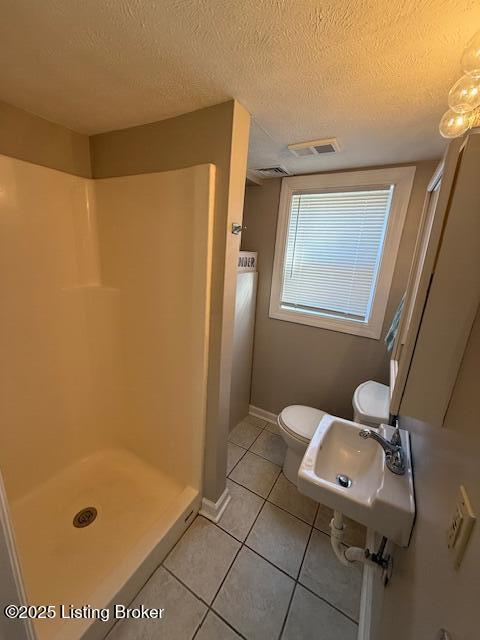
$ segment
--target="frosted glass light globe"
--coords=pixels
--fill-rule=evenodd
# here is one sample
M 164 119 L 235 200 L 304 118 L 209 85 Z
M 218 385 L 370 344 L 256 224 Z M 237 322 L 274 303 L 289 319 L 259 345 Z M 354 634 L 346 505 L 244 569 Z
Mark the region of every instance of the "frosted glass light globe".
M 467 113 L 480 106 L 480 78 L 475 78 L 468 75 L 463 75 L 453 86 L 450 90 L 448 98 L 448 103 L 451 109 L 458 113 Z
M 478 31 L 472 38 L 467 45 L 463 53 L 461 60 L 462 69 L 467 74 L 473 77 L 480 78 L 480 31 Z
M 455 138 L 461 135 L 467 131 L 470 125 L 470 121 L 469 114 L 460 114 L 450 109 L 443 116 L 440 122 L 439 129 L 442 136 L 446 138 Z

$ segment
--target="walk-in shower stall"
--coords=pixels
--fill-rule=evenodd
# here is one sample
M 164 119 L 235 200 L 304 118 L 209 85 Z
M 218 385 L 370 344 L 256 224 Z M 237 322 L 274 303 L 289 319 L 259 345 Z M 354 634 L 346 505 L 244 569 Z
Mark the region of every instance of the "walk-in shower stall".
M 128 602 L 190 522 L 200 500 L 204 440 L 214 166 L 203 165 L 181 170 L 98 180 L 85 179 L 0 155 L 0 369 L 0 466 L 3 483 L 4 525 L 13 532 L 21 582 L 29 603 L 105 606 L 111 602 Z M 34 623 L 37 640 L 72 640 L 78 637 L 100 638 L 108 631 L 104 624 L 85 620 L 63 622 L 57 618 Z

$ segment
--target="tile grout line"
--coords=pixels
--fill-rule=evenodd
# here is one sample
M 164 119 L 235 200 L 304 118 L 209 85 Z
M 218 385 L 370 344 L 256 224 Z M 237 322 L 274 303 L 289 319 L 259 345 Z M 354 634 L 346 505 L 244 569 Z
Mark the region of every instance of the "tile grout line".
M 228 475 L 228 480 L 229 480 L 239 486 L 249 491 L 258 497 L 262 498 L 264 500 L 268 500 L 265 496 L 258 493 L 247 487 L 229 476 Z M 277 476 L 276 476 L 273 484 L 275 485 L 276 482 L 281 472 L 281 469 L 277 474 Z M 268 494 L 269 495 L 271 490 L 270 489 Z M 270 503 L 273 504 L 275 503 Z
M 235 444 L 238 446 L 247 450 L 248 451 L 261 434 L 264 430 L 265 432 L 265 427 L 258 427 L 258 426 L 251 423 L 246 423 L 258 429 L 259 429 L 260 432 L 254 439 L 248 447 L 246 447 L 235 442 L 227 438 L 227 442 L 232 442 L 230 443 Z
M 256 427 L 260 429 L 260 433 L 256 436 L 254 440 L 251 444 L 250 447 L 246 448 L 228 439 L 227 438 L 227 442 L 235 445 L 243 449 L 245 449 L 244 453 L 242 455 L 232 468 L 227 474 L 227 478 L 228 478 L 235 468 L 240 462 L 244 457 L 247 452 L 250 451 L 250 448 L 260 436 L 263 431 L 265 431 L 265 427 L 262 428 L 258 427 Z M 255 426 L 257 425 L 252 425 Z
M 260 508 L 247 533 L 246 533 L 244 541 L 239 541 L 232 535 L 227 531 L 226 531 L 219 526 L 218 523 L 212 523 L 216 526 L 222 531 L 231 537 L 238 542 L 240 542 L 240 546 L 236 553 L 219 586 L 212 600 L 211 609 L 214 613 L 224 619 L 213 607 L 215 601 L 223 585 L 226 580 L 228 575 L 243 547 L 246 547 L 245 542 L 254 526 L 266 502 L 266 499 L 262 497 L 263 503 Z M 243 638 L 246 638 L 241 633 L 230 624 L 227 625 L 231 628 L 239 635 Z
M 239 539 L 216 523 L 211 523 L 240 545 L 233 558 L 218 588 L 209 604 L 199 596 L 162 563 L 161 566 L 185 587 L 190 593 L 208 608 L 192 636 L 192 640 L 197 636 L 210 611 L 216 615 L 231 629 L 244 640 L 247 639 L 217 611 L 213 607 L 214 603 L 234 564 L 241 551 L 244 547 L 261 558 L 271 566 L 293 581 L 294 585 L 284 617 L 278 640 L 282 637 L 297 587 L 299 585 L 315 597 L 320 599 L 336 611 L 358 626 L 358 622 L 304 585 L 299 580 L 307 551 L 314 529 L 330 538 L 327 533 L 314 527 L 320 506 L 317 504 L 313 521 L 309 523 L 269 500 L 269 499 L 281 473 L 281 467 L 266 497 L 259 494 L 230 478 L 230 474 L 249 451 L 253 454 L 278 466 L 280 466 L 250 449 L 266 428 L 259 428 L 260 432 L 251 444 L 249 449 L 245 449 L 241 457 L 232 468 L 227 477 L 230 481 L 262 499 L 262 504 L 255 517 L 243 541 Z M 247 545 L 247 540 L 267 502 L 287 513 L 310 527 L 309 536 L 302 556 L 302 560 L 295 578 L 253 549 Z M 179 539 L 178 544 L 195 520 L 195 518 Z M 233 442 L 237 446 L 244 449 L 244 447 Z
M 164 566 L 164 562 L 173 549 L 183 537 L 191 526 L 192 526 L 198 516 L 198 512 L 197 515 L 191 522 L 185 530 L 182 535 L 172 548 L 168 552 L 160 563 L 156 566 L 148 577 L 129 602 L 128 605 L 129 606 L 134 603 L 134 602 L 141 592 L 146 586 L 158 569 L 162 567 L 170 573 L 168 569 Z M 107 634 L 104 640 L 108 640 L 108 636 L 112 633 L 115 627 L 121 623 L 121 620 L 116 620 Z M 179 579 L 175 576 L 174 576 L 177 580 Z M 194 595 L 198 598 L 198 596 Z
M 300 580 L 301 571 L 304 563 L 307 550 L 314 530 L 325 535 L 330 539 L 330 535 L 321 530 L 317 529 L 313 523 L 309 538 L 302 560 L 296 581 L 296 584 L 298 584 L 308 591 L 310 593 L 323 601 L 331 607 L 340 613 L 349 620 L 353 622 L 358 626 L 358 622 L 353 619 L 347 614 L 328 601 L 327 599 L 317 594 L 308 587 L 303 584 Z M 317 505 L 314 522 L 315 523 L 321 505 L 318 502 Z
M 228 478 L 231 482 L 242 488 L 252 493 L 256 496 L 261 498 L 266 501 L 270 504 L 293 517 L 297 519 L 301 522 L 309 526 L 313 527 L 316 515 L 313 522 L 309 522 L 306 520 L 291 512 L 287 509 L 253 491 L 236 481 L 231 478 Z M 279 477 L 282 472 L 280 472 L 277 477 L 272 488 L 272 490 L 274 489 Z M 316 508 L 315 514 L 318 512 Z
M 297 577 L 295 578 L 295 582 L 284 619 L 280 633 L 278 638 L 280 640 L 284 632 L 287 621 L 293 601 L 293 599 L 299 583 L 298 581 L 303 565 L 309 544 L 312 536 L 313 530 L 313 523 L 312 523 L 309 534 L 308 538 L 297 573 Z M 315 518 L 318 510 L 318 505 L 315 514 Z
M 191 639 L 192 640 L 194 640 L 198 634 L 199 631 L 203 625 L 208 615 L 209 611 L 208 607 L 204 615 L 194 633 Z
M 211 611 L 220 618 L 234 631 L 243 639 L 246 640 L 242 634 L 231 625 L 228 621 L 223 618 L 223 616 L 216 611 L 200 596 L 196 593 L 185 583 L 169 569 L 161 564 L 161 566 L 176 580 L 190 593 L 198 600 L 205 605 L 207 609 L 201 621 L 195 631 L 191 639 L 192 640 L 194 639 L 204 622 L 209 612 Z M 227 572 L 230 570 L 230 566 Z M 215 598 L 217 594 L 213 597 Z
M 217 523 L 213 523 L 215 526 L 238 542 L 240 542 L 240 546 L 216 592 L 212 600 L 211 609 L 215 614 L 220 615 L 213 607 L 215 601 L 233 565 L 241 551 L 244 547 L 250 549 L 246 544 L 247 539 L 255 525 L 260 514 L 261 513 L 274 486 L 279 474 L 278 474 L 266 498 L 261 495 L 263 502 L 245 536 L 244 540 L 242 541 L 237 540 L 234 536 L 220 527 Z M 238 634 L 243 638 L 244 636 L 236 629 L 233 626 L 229 625 Z M 271 562 L 270 564 L 275 567 Z
M 314 522 L 315 522 L 318 511 L 318 502 L 315 510 L 315 514 L 312 522 L 310 522 L 301 517 L 269 499 L 271 493 L 275 487 L 275 486 L 282 471 L 280 467 L 280 471 L 277 476 L 273 485 L 272 489 L 270 490 L 267 498 L 247 487 L 229 476 L 226 476 L 228 480 L 252 493 L 256 496 L 268 501 L 270 505 L 271 504 L 292 516 L 296 518 L 302 522 L 310 526 L 314 526 Z M 252 452 L 255 455 L 259 455 Z
M 291 578 L 294 582 L 292 591 L 290 596 L 288 605 L 283 618 L 282 624 L 278 638 L 280 640 L 283 633 L 290 610 L 291 605 L 296 588 L 297 582 L 295 579 Z M 304 550 L 304 554 L 302 557 L 302 561 L 300 564 L 300 570 L 303 563 L 303 558 L 306 552 L 307 547 L 311 536 L 311 529 L 308 540 Z M 266 502 L 270 496 L 277 481 L 279 476 L 278 475 L 267 497 Z M 277 569 L 281 569 L 278 566 Z M 274 567 L 273 563 L 271 563 Z
M 249 550 L 256 554 L 269 564 L 281 572 L 296 583 L 292 592 L 292 599 L 298 583 L 310 593 L 324 602 L 339 613 L 358 626 L 358 622 L 343 611 L 334 605 L 325 598 L 319 595 L 306 586 L 299 580 L 308 547 L 314 530 L 326 536 L 330 539 L 330 535 L 314 526 L 320 507 L 319 502 L 317 505 L 313 522 L 309 523 L 272 502 L 269 499 L 281 472 L 281 470 L 275 481 L 266 498 L 263 497 L 237 482 L 229 478 L 233 482 L 257 496 L 262 498 L 264 502 L 242 544 L 242 546 L 246 546 Z M 247 539 L 257 519 L 264 507 L 266 502 L 277 507 L 310 527 L 309 537 L 306 545 L 304 551 L 296 579 L 281 568 L 276 565 L 257 551 L 248 546 Z M 226 530 L 222 529 L 224 531 L 237 541 L 241 542 Z M 284 626 L 286 623 L 287 617 L 285 617 Z M 288 615 L 289 608 L 286 615 Z
M 229 478 L 230 475 L 236 467 L 244 457 L 248 450 L 244 450 L 244 452 L 233 466 L 231 470 L 227 473 L 226 478 Z M 235 445 L 238 446 L 240 445 Z M 234 444 L 233 442 L 232 444 Z
M 263 455 L 250 449 L 247 451 L 249 452 L 265 460 L 266 460 L 271 463 L 281 467 L 283 465 L 279 465 L 278 462 L 275 462 Z
M 317 504 L 312 524 L 306 521 L 271 501 L 269 499 L 281 473 L 281 466 L 250 449 L 265 430 L 272 435 L 279 435 L 270 431 L 264 426 L 253 425 L 260 429 L 260 433 L 256 437 L 248 449 L 234 442 L 228 441 L 245 451 L 226 476 L 230 481 L 257 496 L 263 501 L 243 541 L 238 539 L 218 524 L 212 522 L 221 532 L 225 533 L 240 545 L 233 558 L 219 586 L 214 595 L 210 604 L 197 594 L 169 569 L 165 566 L 164 562 L 173 550 L 177 546 L 198 517 L 202 517 L 198 513 L 160 563 L 152 572 L 131 600 L 130 604 L 134 602 L 158 569 L 162 568 L 185 588 L 197 600 L 206 606 L 206 611 L 190 639 L 193 640 L 197 637 L 200 630 L 204 624 L 210 611 L 219 618 L 235 633 L 243 640 L 247 640 L 243 634 L 229 623 L 223 616 L 212 607 L 223 585 L 243 547 L 257 555 L 270 565 L 292 580 L 294 584 L 278 638 L 280 640 L 284 632 L 295 593 L 296 593 L 298 584 L 316 598 L 318 598 L 353 623 L 358 626 L 358 622 L 303 584 L 299 580 L 307 551 L 314 529 L 330 538 L 329 534 L 314 526 L 321 505 Z M 246 544 L 247 540 L 267 502 L 276 507 L 310 527 L 309 536 L 303 554 L 299 569 L 295 578 L 253 549 Z M 272 463 L 280 469 L 266 497 L 262 496 L 229 477 L 235 468 L 249 451 L 253 454 Z M 108 634 L 112 633 L 117 624 L 116 622 Z
M 212 599 L 211 605 L 208 605 L 208 610 L 211 611 L 221 618 L 232 630 L 245 640 L 245 637 L 217 612 L 213 607 L 213 605 L 237 558 L 245 544 L 247 538 L 254 526 L 266 502 L 266 497 L 258 496 L 262 498 L 263 502 L 245 537 L 244 541 L 241 541 L 236 538 L 227 531 L 220 527 L 218 523 L 212 523 L 221 531 L 227 534 L 235 541 L 241 543 L 221 582 Z M 248 448 L 240 459 L 239 459 L 230 472 L 230 474 L 243 458 L 248 450 Z M 244 487 L 238 483 L 234 483 L 236 484 L 246 489 L 246 487 Z M 263 428 L 258 435 L 257 439 L 263 431 Z M 231 480 L 228 473 L 227 478 Z M 256 437 L 254 441 L 255 443 Z M 198 632 L 198 628 L 196 634 Z
M 323 596 L 321 596 L 316 593 L 310 588 L 301 582 L 299 578 L 310 540 L 314 530 L 325 535 L 329 536 L 323 532 L 316 529 L 311 525 L 309 525 L 311 530 L 309 536 L 302 558 L 297 578 L 294 578 L 283 569 L 264 556 L 258 551 L 250 547 L 247 543 L 248 536 L 251 531 L 267 500 L 264 499 L 264 503 L 260 509 L 245 539 L 243 542 L 239 540 L 229 532 L 223 529 L 216 524 L 220 529 L 234 540 L 240 543 L 242 548 L 244 546 L 249 550 L 254 553 L 274 568 L 278 570 L 297 584 L 297 583 L 317 598 L 321 600 L 358 626 L 358 622 L 329 601 Z M 227 574 L 233 564 L 233 561 L 227 572 Z M 237 551 L 237 554 L 240 552 L 241 548 Z
M 298 580 L 297 583 L 299 585 L 311 594 L 326 604 L 358 627 L 358 621 L 351 617 L 346 613 L 330 602 L 323 596 L 321 596 L 316 593 L 310 588 Z

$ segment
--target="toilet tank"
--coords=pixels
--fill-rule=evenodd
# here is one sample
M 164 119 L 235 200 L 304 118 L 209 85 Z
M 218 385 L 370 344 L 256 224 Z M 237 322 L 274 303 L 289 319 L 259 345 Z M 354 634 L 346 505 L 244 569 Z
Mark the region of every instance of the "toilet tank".
M 390 391 L 389 386 L 370 380 L 363 383 L 357 387 L 354 393 L 352 402 L 354 413 L 354 421 L 366 426 L 377 427 L 381 424 L 388 424 L 390 415 L 389 413 Z

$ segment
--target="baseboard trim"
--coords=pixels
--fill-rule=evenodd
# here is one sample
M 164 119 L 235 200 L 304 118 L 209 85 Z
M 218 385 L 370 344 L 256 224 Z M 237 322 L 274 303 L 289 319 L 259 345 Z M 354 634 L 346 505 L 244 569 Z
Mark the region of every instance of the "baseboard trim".
M 273 424 L 277 424 L 277 415 L 255 406 L 249 404 L 249 414 L 256 417 L 267 421 Z
M 215 503 L 205 498 L 206 497 L 202 498 L 201 509 L 200 507 L 199 514 L 215 523 L 218 523 L 225 510 L 231 499 L 231 495 L 226 487 L 219 499 Z
M 374 567 L 368 565 L 364 565 L 363 572 L 358 631 L 357 640 L 374 640 L 372 636 L 373 609 L 374 589 L 374 582 L 376 575 L 376 571 Z M 375 549 L 375 534 L 372 530 L 368 529 L 366 539 L 366 547 L 369 549 Z

